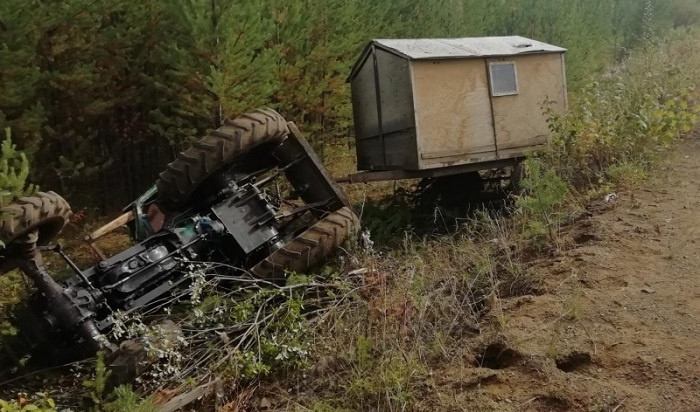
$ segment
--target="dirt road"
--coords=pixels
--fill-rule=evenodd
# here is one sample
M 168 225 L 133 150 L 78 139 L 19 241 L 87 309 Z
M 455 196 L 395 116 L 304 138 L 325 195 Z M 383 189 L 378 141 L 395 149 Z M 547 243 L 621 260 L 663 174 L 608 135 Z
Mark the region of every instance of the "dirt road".
M 543 294 L 501 300 L 500 329 L 491 346 L 483 346 L 476 360 L 485 367 L 473 369 L 466 368 L 444 379 L 451 382 L 454 400 L 461 400 L 466 410 L 531 411 L 700 411 L 700 135 L 680 143 L 653 178 L 640 189 L 620 194 L 615 202 L 601 203 L 605 209 L 565 230 L 574 243 L 554 259 L 544 259 L 530 268 L 544 279 Z M 455 386 L 455 374 L 459 374 L 461 384 Z

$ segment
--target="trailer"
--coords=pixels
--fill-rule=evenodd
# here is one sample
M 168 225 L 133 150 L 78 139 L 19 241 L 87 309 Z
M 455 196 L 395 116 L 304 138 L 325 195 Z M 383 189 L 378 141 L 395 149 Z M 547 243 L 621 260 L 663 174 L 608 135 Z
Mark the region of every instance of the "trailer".
M 546 112 L 561 113 L 567 109 L 567 100 L 564 53 L 567 49 L 519 36 L 440 39 L 380 39 L 369 41 L 351 71 L 348 80 L 351 86 L 358 172 L 337 180 L 350 183 L 417 178 L 440 178 L 446 176 L 475 173 L 480 170 L 515 166 L 530 152 L 546 143 L 549 133 Z

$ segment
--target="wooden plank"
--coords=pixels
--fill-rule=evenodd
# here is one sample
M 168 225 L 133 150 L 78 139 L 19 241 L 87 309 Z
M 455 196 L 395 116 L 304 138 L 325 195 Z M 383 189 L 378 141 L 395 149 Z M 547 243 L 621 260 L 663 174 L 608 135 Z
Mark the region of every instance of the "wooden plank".
M 124 225 L 134 219 L 134 211 L 130 211 L 123 214 L 106 224 L 94 231 L 85 238 L 85 241 L 92 242 L 103 236 Z
M 182 408 L 195 401 L 207 393 L 209 388 L 217 383 L 217 381 L 213 381 L 199 386 L 187 392 L 174 397 L 158 408 L 158 412 L 174 412 Z

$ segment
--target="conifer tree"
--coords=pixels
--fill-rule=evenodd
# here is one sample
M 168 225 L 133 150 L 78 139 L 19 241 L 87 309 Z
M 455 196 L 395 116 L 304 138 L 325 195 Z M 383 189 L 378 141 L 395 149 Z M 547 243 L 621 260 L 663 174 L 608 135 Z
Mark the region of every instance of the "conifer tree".
M 32 193 L 36 187 L 27 184 L 27 179 L 29 175 L 29 162 L 26 156 L 22 151 L 18 151 L 12 140 L 10 128 L 5 128 L 5 139 L 0 144 L 0 207 L 9 204 L 14 198 Z
M 19 0 L 2 0 L 0 4 L 0 69 L 0 131 L 10 126 L 14 131 L 15 139 L 22 147 L 31 148 L 30 154 L 41 145 L 41 130 L 45 121 L 44 109 L 39 101 L 37 87 L 41 76 L 36 57 L 36 41 L 41 29 L 41 25 L 34 15 L 32 10 L 24 6 L 26 2 Z

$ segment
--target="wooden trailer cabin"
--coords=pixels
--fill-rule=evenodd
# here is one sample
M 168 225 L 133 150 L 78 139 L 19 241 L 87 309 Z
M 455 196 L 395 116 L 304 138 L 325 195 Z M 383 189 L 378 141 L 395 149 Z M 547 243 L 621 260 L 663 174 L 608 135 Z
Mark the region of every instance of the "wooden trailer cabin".
M 566 49 L 519 36 L 441 39 L 381 39 L 371 41 L 365 48 L 350 74 L 355 129 L 358 170 L 373 171 L 390 170 L 419 171 L 517 158 L 546 142 L 549 132 L 544 112 L 546 107 L 558 113 L 566 110 L 567 102 L 564 56 Z

